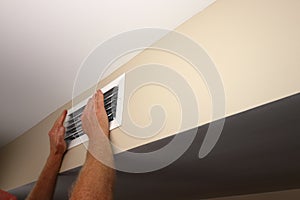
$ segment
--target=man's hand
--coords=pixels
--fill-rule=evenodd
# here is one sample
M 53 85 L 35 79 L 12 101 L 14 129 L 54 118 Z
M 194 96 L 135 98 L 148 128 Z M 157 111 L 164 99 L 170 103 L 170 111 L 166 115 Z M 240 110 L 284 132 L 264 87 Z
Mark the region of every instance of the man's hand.
M 65 127 L 63 125 L 67 112 L 65 109 L 58 118 L 54 124 L 52 128 L 48 133 L 50 142 L 50 156 L 63 156 L 67 148 L 66 143 L 64 140 Z
M 87 159 L 91 158 L 91 155 L 95 159 L 104 163 L 109 166 L 113 166 L 112 152 L 109 139 L 109 124 L 108 119 L 104 105 L 104 101 L 102 92 L 99 89 L 94 96 L 89 100 L 81 117 L 83 131 L 87 134 L 89 138 Z
M 84 131 L 89 137 L 90 140 L 99 140 L 100 136 L 98 135 L 104 133 L 108 138 L 109 136 L 109 124 L 107 114 L 104 105 L 103 94 L 99 89 L 94 96 L 90 99 L 89 100 L 83 113 L 81 117 L 82 123 L 82 127 Z
M 53 196 L 54 191 L 57 177 L 62 162 L 63 156 L 67 148 L 65 143 L 64 138 L 65 129 L 63 125 L 67 112 L 68 111 L 64 110 L 58 119 L 57 119 L 52 128 L 48 133 L 50 142 L 50 154 L 44 167 L 34 187 L 31 192 L 26 199 L 29 200 L 51 200 Z

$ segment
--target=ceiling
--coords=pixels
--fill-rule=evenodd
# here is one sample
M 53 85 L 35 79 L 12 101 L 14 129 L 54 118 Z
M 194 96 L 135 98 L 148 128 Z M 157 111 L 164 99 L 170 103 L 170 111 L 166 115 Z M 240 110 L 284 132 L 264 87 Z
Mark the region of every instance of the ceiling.
M 300 147 L 300 124 L 298 123 L 300 119 L 300 94 L 299 94 L 226 118 L 225 125 L 221 136 L 217 144 L 210 154 L 203 159 L 198 159 L 198 152 L 209 125 L 199 126 L 196 138 L 190 147 L 183 155 L 183 156 L 167 167 L 150 173 L 133 174 L 122 172 L 117 172 L 115 195 L 115 199 L 140 199 L 147 200 L 158 199 L 187 200 L 226 196 L 268 192 L 300 188 Z M 59 176 L 54 199 L 67 199 L 68 192 L 70 188 L 77 176 L 80 167 L 63 173 Z M 168 143 L 173 137 L 169 137 L 149 144 L 138 147 L 131 151 L 140 152 L 149 152 L 160 148 Z M 31 189 L 34 183 L 9 191 L 21 199 L 24 199 Z M 116 157 L 117 160 L 124 154 L 120 153 Z M 180 134 L 190 134 L 188 131 Z M 286 199 L 296 199 L 287 197 Z
M 71 99 L 74 80 L 81 63 L 91 50 L 98 44 L 121 32 L 144 27 L 152 27 L 173 29 L 209 5 L 216 0 L 154 0 L 150 1 L 132 0 L 123 1 L 111 0 L 46 1 L 36 0 L 21 1 L 13 0 L 0 0 L 0 25 L 1 29 L 0 44 L 0 146 L 3 146 L 36 124 L 48 115 Z M 86 85 L 87 89 L 92 85 Z

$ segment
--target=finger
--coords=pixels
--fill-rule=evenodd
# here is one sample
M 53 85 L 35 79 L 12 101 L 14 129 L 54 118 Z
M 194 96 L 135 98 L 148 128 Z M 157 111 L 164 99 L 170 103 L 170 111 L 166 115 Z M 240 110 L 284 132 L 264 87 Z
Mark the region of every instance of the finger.
M 55 129 L 61 126 L 63 126 L 63 124 L 67 114 L 67 110 L 64 110 L 59 117 L 58 117 L 53 126 L 53 129 Z
M 93 106 L 93 97 L 89 99 L 87 104 L 85 110 L 88 111 L 92 110 Z
M 103 100 L 104 98 L 102 91 L 100 89 L 96 91 L 98 92 L 97 93 L 99 100 Z
M 67 110 L 64 110 L 57 119 L 55 123 L 57 126 L 63 126 L 63 124 L 66 118 L 67 112 Z
M 95 95 L 95 99 L 96 109 L 103 109 L 104 105 L 104 98 L 103 94 L 101 90 L 97 90 L 96 94 Z
M 89 114 L 88 113 L 92 112 L 93 108 L 93 98 L 90 98 L 88 101 L 84 110 L 81 117 L 81 120 L 83 120 L 83 118 L 88 116 Z
M 64 136 L 65 130 L 66 129 L 62 126 L 61 126 L 58 131 L 58 135 L 60 136 Z
M 64 127 L 60 127 L 58 131 L 58 137 L 59 141 L 63 141 L 64 140 L 65 128 Z

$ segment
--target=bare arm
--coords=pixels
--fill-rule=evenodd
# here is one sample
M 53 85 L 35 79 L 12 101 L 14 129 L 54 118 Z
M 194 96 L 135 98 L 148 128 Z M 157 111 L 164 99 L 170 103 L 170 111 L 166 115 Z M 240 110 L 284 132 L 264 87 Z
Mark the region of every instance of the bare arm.
M 82 168 L 76 183 L 73 189 L 73 192 L 71 196 L 71 200 L 93 200 L 97 199 L 106 200 L 111 200 L 113 197 L 113 188 L 115 176 L 115 171 L 113 168 L 113 154 L 110 146 L 109 139 L 109 128 L 108 119 L 104 107 L 103 98 L 103 94 L 98 90 L 92 99 L 90 99 L 83 113 L 82 118 L 82 126 L 84 131 L 89 137 L 89 145 L 85 163 Z
M 73 191 L 71 198 L 73 200 L 81 199 L 86 200 L 94 199 L 105 200 L 111 200 L 113 196 L 113 186 L 115 173 L 113 169 L 108 167 L 104 165 L 93 157 L 92 155 L 88 153 L 85 163 L 82 169 L 75 185 Z
M 52 199 L 55 187 L 57 177 L 62 162 L 63 156 L 66 150 L 66 144 L 64 140 L 64 135 L 65 129 L 63 125 L 66 115 L 66 111 L 64 111 L 56 121 L 53 126 L 49 133 L 48 132 L 50 143 L 50 153 L 48 157 L 47 161 L 37 181 L 33 189 L 27 198 L 27 200 L 48 200 Z

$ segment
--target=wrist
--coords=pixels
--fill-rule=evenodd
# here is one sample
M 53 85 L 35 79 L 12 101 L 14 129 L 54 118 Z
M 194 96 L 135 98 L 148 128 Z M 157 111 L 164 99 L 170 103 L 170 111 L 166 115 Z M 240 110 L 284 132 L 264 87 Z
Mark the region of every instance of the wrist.
M 114 158 L 113 153 L 111 147 L 104 144 L 100 145 L 90 145 L 90 143 L 86 153 L 86 155 L 85 164 L 90 165 L 96 164 L 97 165 L 101 165 L 106 167 L 113 168 L 115 167 L 114 162 Z
M 50 153 L 48 157 L 48 162 L 53 162 L 57 163 L 58 162 L 62 162 L 62 161 L 64 154 L 54 154 Z

